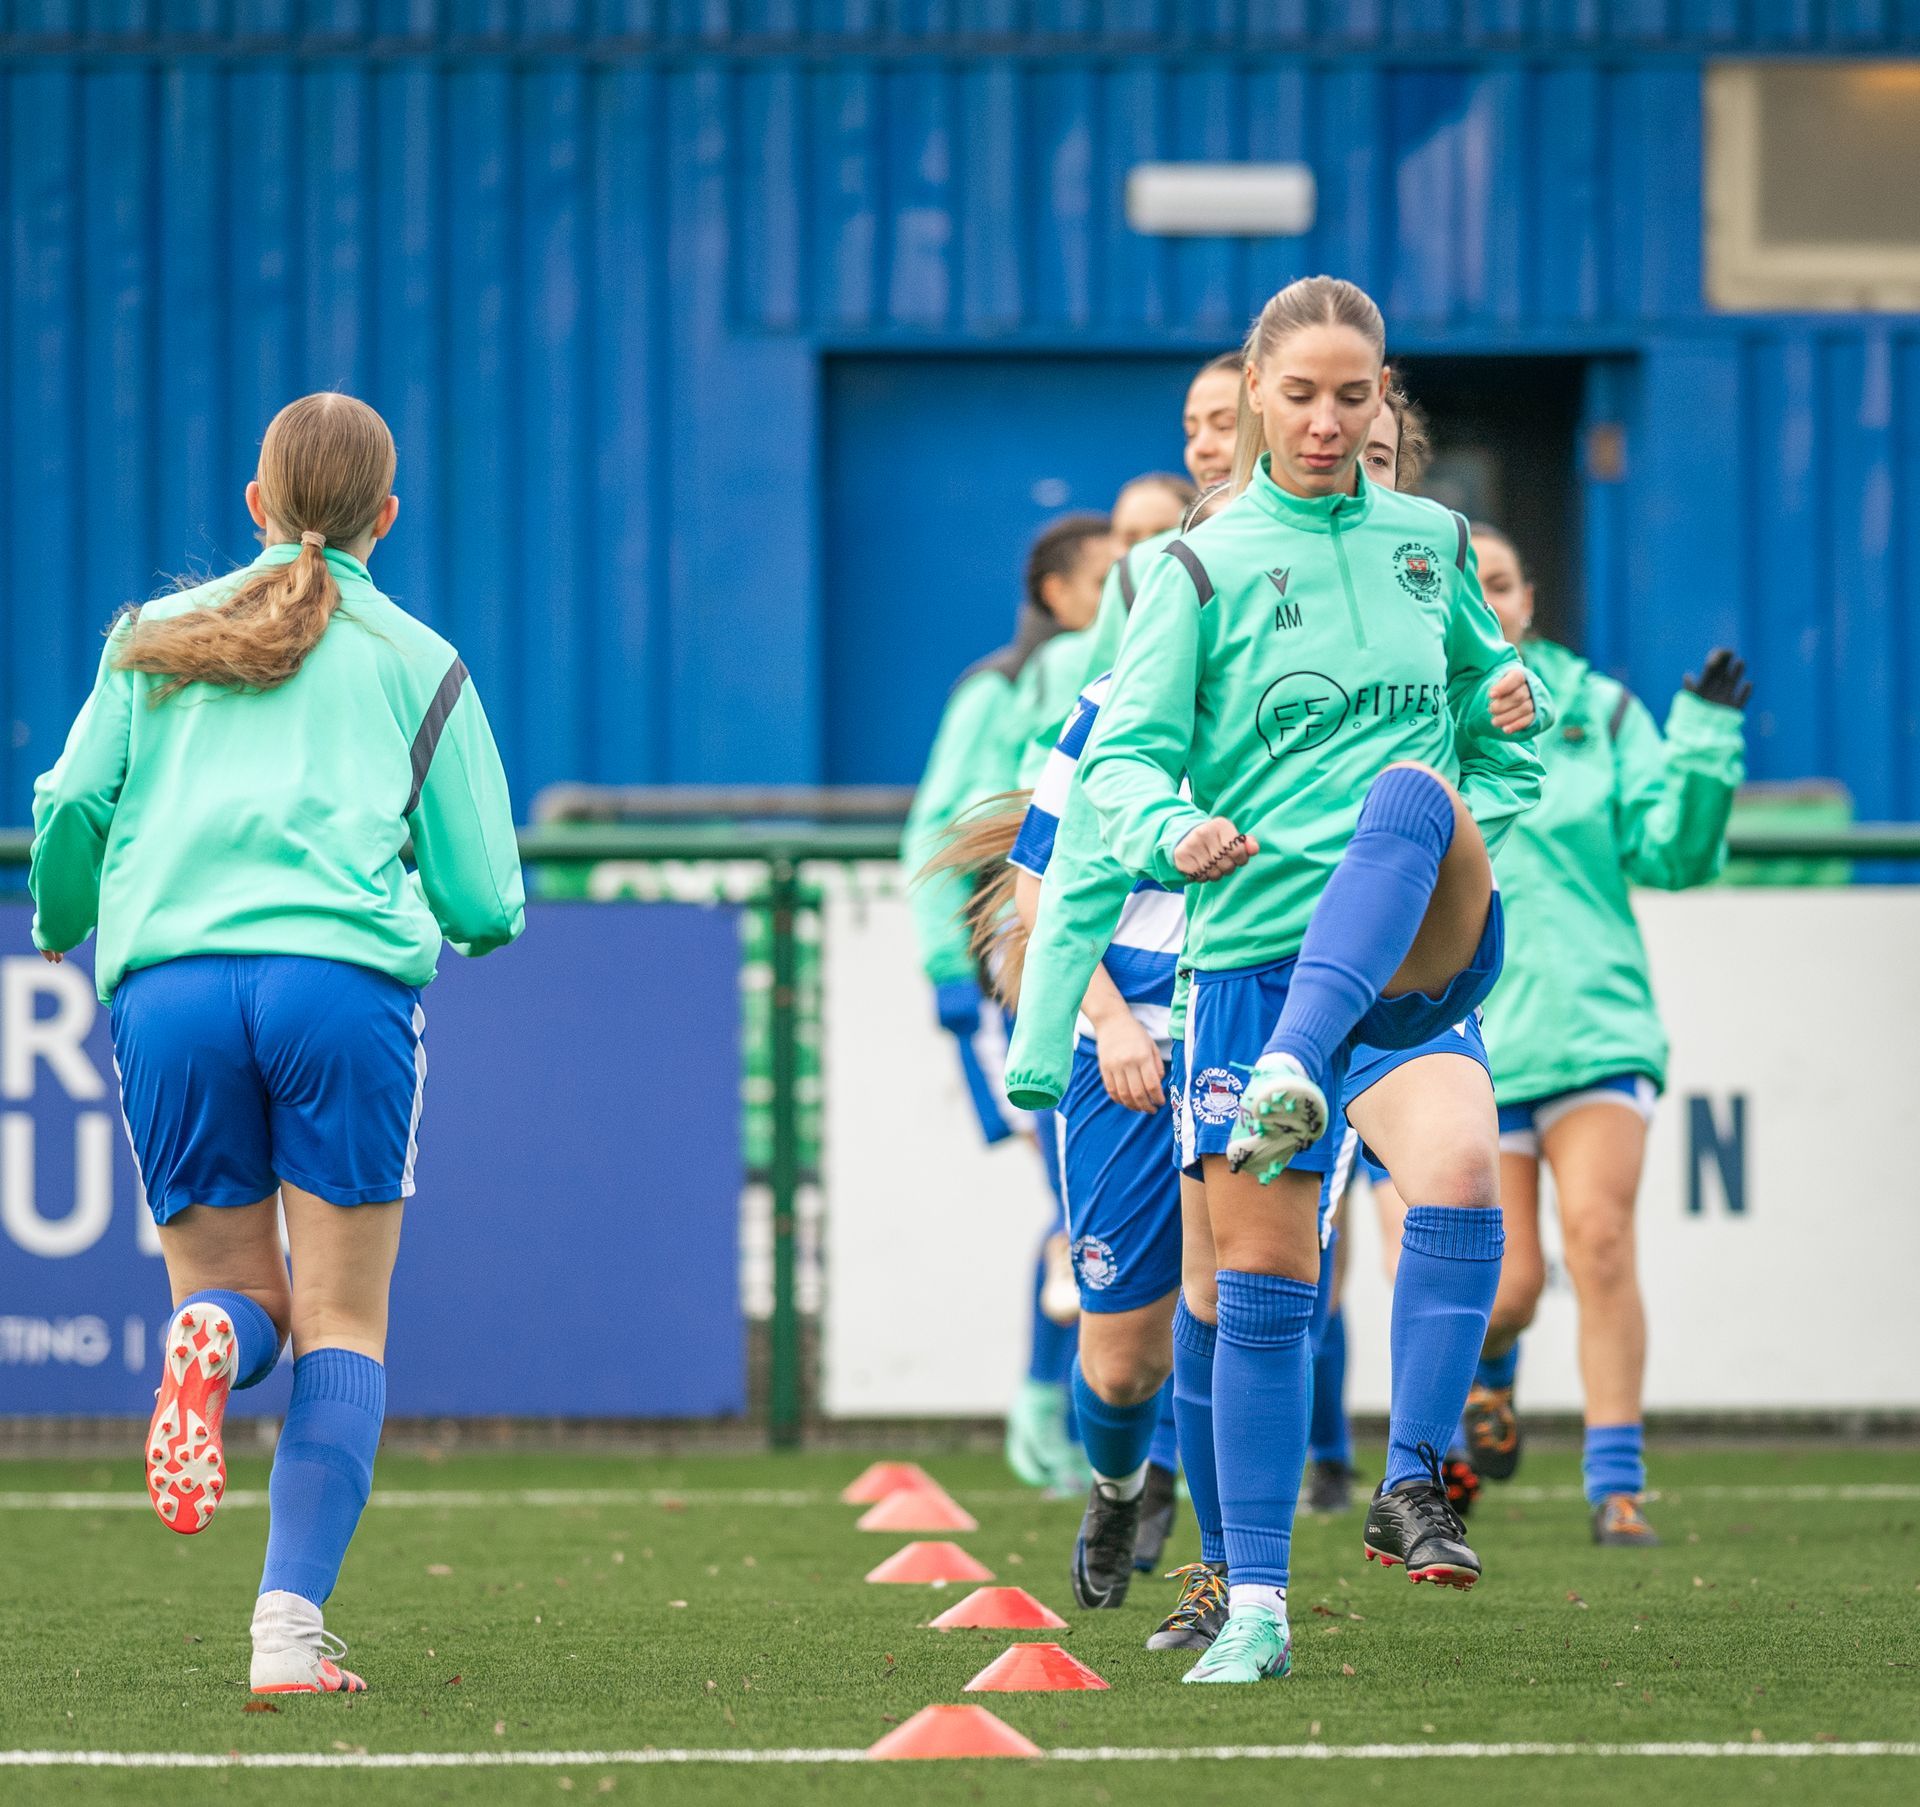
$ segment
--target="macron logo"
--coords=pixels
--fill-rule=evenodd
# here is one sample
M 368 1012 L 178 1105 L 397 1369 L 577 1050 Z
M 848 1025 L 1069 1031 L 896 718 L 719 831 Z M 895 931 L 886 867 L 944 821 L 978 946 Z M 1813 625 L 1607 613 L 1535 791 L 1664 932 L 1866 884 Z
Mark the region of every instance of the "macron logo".
M 1288 582 L 1290 575 L 1290 568 L 1275 568 L 1265 573 L 1269 580 L 1274 586 L 1278 595 L 1284 597 L 1287 592 Z

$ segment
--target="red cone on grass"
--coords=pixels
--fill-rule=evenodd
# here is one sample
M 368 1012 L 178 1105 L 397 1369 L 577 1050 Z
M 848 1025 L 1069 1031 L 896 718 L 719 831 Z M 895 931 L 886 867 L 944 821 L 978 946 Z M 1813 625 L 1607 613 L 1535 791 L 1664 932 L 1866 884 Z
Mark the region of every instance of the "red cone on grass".
M 910 1532 L 949 1531 L 969 1532 L 978 1529 L 977 1521 L 940 1488 L 930 1487 L 891 1493 L 873 1505 L 856 1523 L 859 1530 Z
M 1009 1629 L 1065 1629 L 1068 1623 L 1023 1588 L 1006 1586 L 980 1587 L 930 1622 L 931 1627 L 944 1630 L 971 1628 Z
M 874 1462 L 841 1492 L 840 1501 L 846 1504 L 870 1505 L 894 1492 L 917 1489 L 938 1490 L 938 1484 L 917 1464 L 902 1462 Z
M 1059 1645 L 1044 1643 L 1014 1644 L 966 1684 L 965 1691 L 1039 1691 L 1105 1689 L 1110 1685 Z
M 997 1757 L 1041 1757 L 1042 1750 L 982 1706 L 965 1705 L 930 1705 L 877 1741 L 866 1753 L 869 1759 L 880 1760 Z
M 868 1573 L 865 1578 L 868 1582 L 928 1585 L 942 1585 L 953 1582 L 991 1582 L 994 1574 L 965 1550 L 952 1542 L 915 1541 L 908 1544 Z

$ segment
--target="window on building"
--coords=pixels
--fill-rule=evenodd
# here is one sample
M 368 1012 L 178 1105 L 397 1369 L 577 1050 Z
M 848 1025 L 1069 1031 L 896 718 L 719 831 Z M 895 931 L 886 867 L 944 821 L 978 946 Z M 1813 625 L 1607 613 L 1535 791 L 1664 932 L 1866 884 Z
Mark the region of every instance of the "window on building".
M 1920 62 L 1845 62 L 1719 64 L 1706 77 L 1706 265 L 1709 303 L 1720 310 L 1912 310 L 1920 306 Z

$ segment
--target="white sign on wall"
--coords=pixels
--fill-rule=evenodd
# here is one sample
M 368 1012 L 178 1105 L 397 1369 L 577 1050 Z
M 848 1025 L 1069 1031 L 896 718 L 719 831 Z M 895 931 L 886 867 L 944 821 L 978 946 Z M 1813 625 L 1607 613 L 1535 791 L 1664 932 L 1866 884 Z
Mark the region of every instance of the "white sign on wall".
M 1920 1189 L 1904 1156 L 1920 1053 L 1920 890 L 1868 888 L 1642 894 L 1637 902 L 1674 1048 L 1667 1093 L 1656 1116 L 1640 1200 L 1640 1262 L 1650 1321 L 1649 1409 L 1743 1410 L 1920 1406 L 1920 1322 L 1910 1300 L 1920 1261 Z M 1033 1256 L 1050 1212 L 1041 1171 L 1027 1144 L 983 1147 L 949 1038 L 936 1027 L 901 898 L 835 899 L 825 920 L 826 1261 L 824 1406 L 832 1415 L 990 1415 L 1003 1411 L 1024 1369 Z M 1358 1411 L 1385 1410 L 1389 1305 L 1371 1210 L 1356 1211 L 1348 1278 L 1350 1404 Z M 1522 1401 L 1544 1410 L 1579 1408 L 1573 1300 L 1557 1271 L 1523 1351 Z M 1542 1205 L 1550 1259 L 1558 1254 L 1549 1193 Z

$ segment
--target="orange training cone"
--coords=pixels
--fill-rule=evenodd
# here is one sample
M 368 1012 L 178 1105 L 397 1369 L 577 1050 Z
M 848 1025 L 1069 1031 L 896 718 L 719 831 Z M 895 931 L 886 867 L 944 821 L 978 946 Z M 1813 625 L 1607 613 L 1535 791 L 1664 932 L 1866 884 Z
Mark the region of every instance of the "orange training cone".
M 865 1579 L 871 1583 L 894 1583 L 928 1585 L 944 1585 L 951 1582 L 987 1583 L 994 1579 L 992 1572 L 955 1543 L 915 1541 L 908 1544 L 868 1573 Z
M 869 1759 L 882 1760 L 993 1757 L 1042 1757 L 1042 1750 L 982 1706 L 967 1705 L 930 1705 L 877 1741 L 866 1753 Z
M 841 1503 L 868 1505 L 884 1498 L 890 1493 L 910 1489 L 937 1490 L 937 1484 L 918 1464 L 899 1462 L 874 1462 L 844 1489 L 840 1496 Z
M 1027 1591 L 1016 1586 L 980 1587 L 930 1622 L 932 1628 L 945 1630 L 967 1628 L 1017 1629 L 1065 1629 L 1067 1623 Z
M 857 1522 L 857 1528 L 863 1531 L 929 1532 L 934 1531 L 972 1532 L 978 1528 L 976 1520 L 945 1492 L 937 1488 L 893 1492 L 874 1504 Z
M 1056 1644 L 1034 1643 L 1013 1645 L 965 1684 L 965 1691 L 1034 1691 L 1107 1689 L 1109 1685 L 1091 1669 Z

